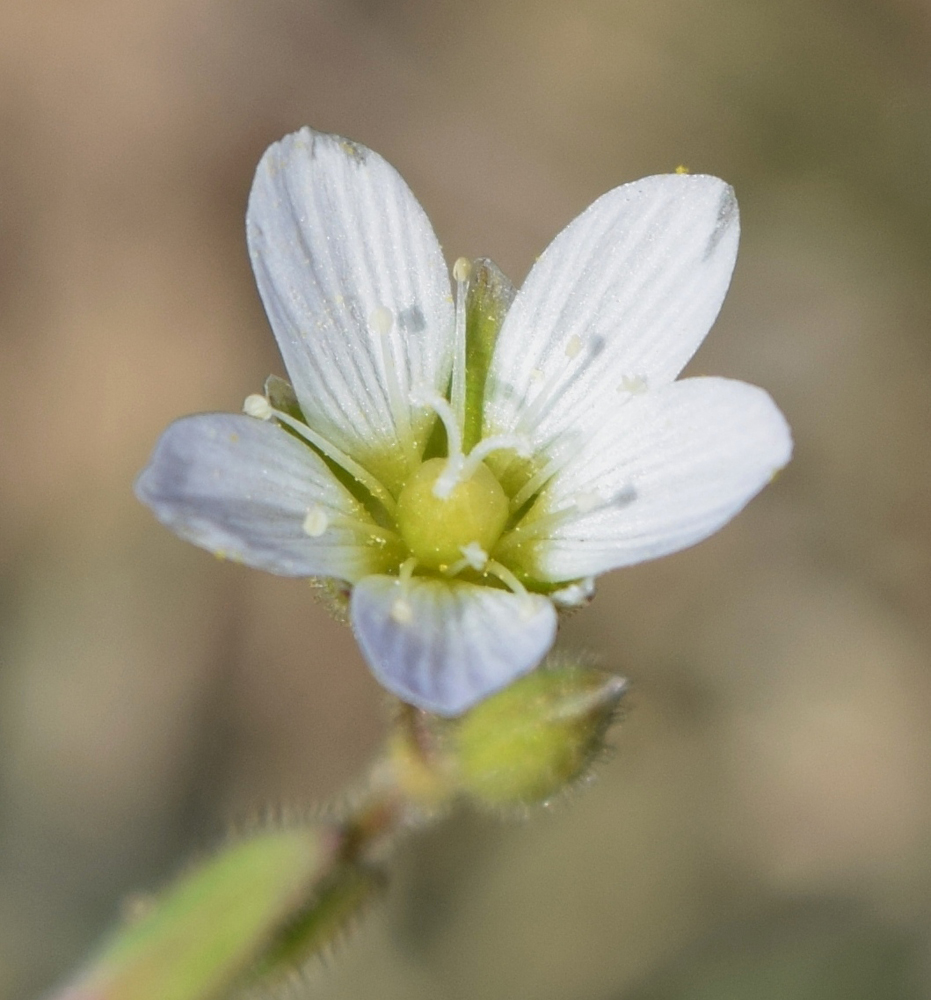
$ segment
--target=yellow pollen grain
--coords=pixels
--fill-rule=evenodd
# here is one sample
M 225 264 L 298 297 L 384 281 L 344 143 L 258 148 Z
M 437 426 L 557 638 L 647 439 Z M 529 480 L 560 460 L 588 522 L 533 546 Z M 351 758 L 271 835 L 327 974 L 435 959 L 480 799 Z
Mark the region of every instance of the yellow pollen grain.
M 314 538 L 322 536 L 329 526 L 329 519 L 325 511 L 319 505 L 309 508 L 303 522 L 302 527 L 304 532 L 309 536 Z
M 582 343 L 581 338 L 577 335 L 573 335 L 568 342 L 565 349 L 566 356 L 571 359 L 578 356 L 582 349 Z

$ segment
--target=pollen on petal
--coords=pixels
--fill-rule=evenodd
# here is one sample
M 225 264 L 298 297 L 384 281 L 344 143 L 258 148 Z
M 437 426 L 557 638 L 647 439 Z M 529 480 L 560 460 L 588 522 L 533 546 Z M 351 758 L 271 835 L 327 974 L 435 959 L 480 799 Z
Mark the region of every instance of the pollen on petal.
M 329 526 L 329 519 L 325 511 L 319 505 L 315 505 L 308 510 L 303 522 L 303 531 L 310 537 L 318 537 L 322 536 Z
M 243 408 L 243 412 L 247 415 L 262 420 L 269 420 L 273 414 L 273 409 L 269 401 L 264 395 L 258 394 L 251 394 L 244 399 Z
M 394 321 L 394 317 L 390 309 L 384 306 L 380 306 L 373 310 L 370 316 L 370 324 L 373 330 L 381 336 L 385 336 L 392 328 Z
M 645 377 L 638 375 L 626 375 L 622 377 L 621 385 L 618 387 L 618 391 L 635 395 L 640 395 L 647 391 L 648 387 L 648 383 Z
M 398 597 L 394 602 L 391 608 L 390 617 L 397 623 L 403 625 L 410 624 L 413 619 L 413 609 L 409 601 L 402 597 Z
M 598 491 L 595 490 L 591 491 L 582 491 L 574 495 L 573 502 L 576 508 L 583 514 L 590 512 L 603 503 L 604 499 Z
M 582 341 L 580 337 L 574 334 L 569 340 L 565 349 L 565 353 L 568 358 L 572 359 L 578 356 L 582 349 Z

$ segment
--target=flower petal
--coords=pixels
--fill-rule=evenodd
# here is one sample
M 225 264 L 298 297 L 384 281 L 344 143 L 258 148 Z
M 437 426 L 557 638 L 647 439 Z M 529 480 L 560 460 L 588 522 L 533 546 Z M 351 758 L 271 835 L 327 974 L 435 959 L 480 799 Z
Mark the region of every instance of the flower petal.
M 159 440 L 149 463 L 134 485 L 137 497 L 152 509 L 158 519 L 183 538 L 226 558 L 284 576 L 334 576 L 351 582 L 367 574 L 385 570 L 387 546 L 378 546 L 372 532 L 378 530 L 363 507 L 344 488 L 317 454 L 278 426 L 241 415 L 207 414 L 184 418 L 170 425 Z M 307 519 L 314 536 L 303 528 Z
M 745 383 L 717 378 L 685 379 L 638 397 L 616 411 L 544 488 L 532 510 L 496 552 L 496 558 L 513 561 L 537 579 L 556 582 L 587 576 L 674 552 L 706 538 L 733 517 L 790 459 L 792 444 L 788 424 L 766 392 Z
M 485 435 L 515 432 L 530 434 L 538 450 L 549 451 L 561 435 L 597 427 L 623 394 L 671 382 L 699 346 L 717 315 L 729 283 L 736 256 L 739 229 L 737 205 L 731 187 L 711 176 L 673 174 L 650 177 L 607 192 L 561 232 L 537 261 L 511 307 L 498 338 L 486 394 Z
M 551 601 L 538 595 L 521 595 L 460 581 L 415 577 L 405 582 L 385 575 L 366 578 L 354 587 L 351 600 L 351 618 L 355 635 L 367 660 L 379 681 L 402 700 L 442 715 L 456 715 L 536 666 L 552 645 L 556 630 L 556 613 Z
M 259 291 L 304 415 L 315 430 L 394 487 L 414 452 L 421 449 L 435 417 L 426 410 L 411 411 L 410 389 L 422 386 L 444 392 L 451 367 L 454 318 L 449 279 L 440 247 L 425 213 L 399 174 L 378 154 L 349 140 L 304 128 L 269 147 L 258 166 L 247 209 L 247 238 Z

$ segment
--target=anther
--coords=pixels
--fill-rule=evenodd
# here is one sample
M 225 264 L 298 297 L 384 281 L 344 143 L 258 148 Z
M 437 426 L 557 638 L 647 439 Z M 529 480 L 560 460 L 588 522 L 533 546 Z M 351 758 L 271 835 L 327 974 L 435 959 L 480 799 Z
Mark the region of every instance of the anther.
M 270 420 L 274 413 L 273 409 L 266 396 L 259 394 L 251 394 L 244 399 L 243 408 L 243 412 L 247 415 L 262 420 Z
M 328 516 L 321 506 L 315 505 L 308 510 L 302 524 L 303 530 L 308 536 L 315 538 L 322 536 L 329 526 L 329 520 Z
M 454 279 L 458 282 L 465 282 L 469 280 L 472 272 L 472 263 L 468 258 L 460 257 L 454 263 L 452 271 Z

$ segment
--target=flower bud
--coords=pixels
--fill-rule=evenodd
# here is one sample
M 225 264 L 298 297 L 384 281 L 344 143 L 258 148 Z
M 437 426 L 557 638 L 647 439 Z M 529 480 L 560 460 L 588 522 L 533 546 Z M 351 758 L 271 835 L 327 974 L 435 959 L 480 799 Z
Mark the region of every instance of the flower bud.
M 587 768 L 604 745 L 604 737 L 627 685 L 619 676 L 576 663 L 559 663 L 536 670 L 476 706 L 463 716 L 448 723 L 444 743 L 454 765 L 459 790 L 483 805 L 494 807 L 530 804 L 547 800 L 584 774 Z

